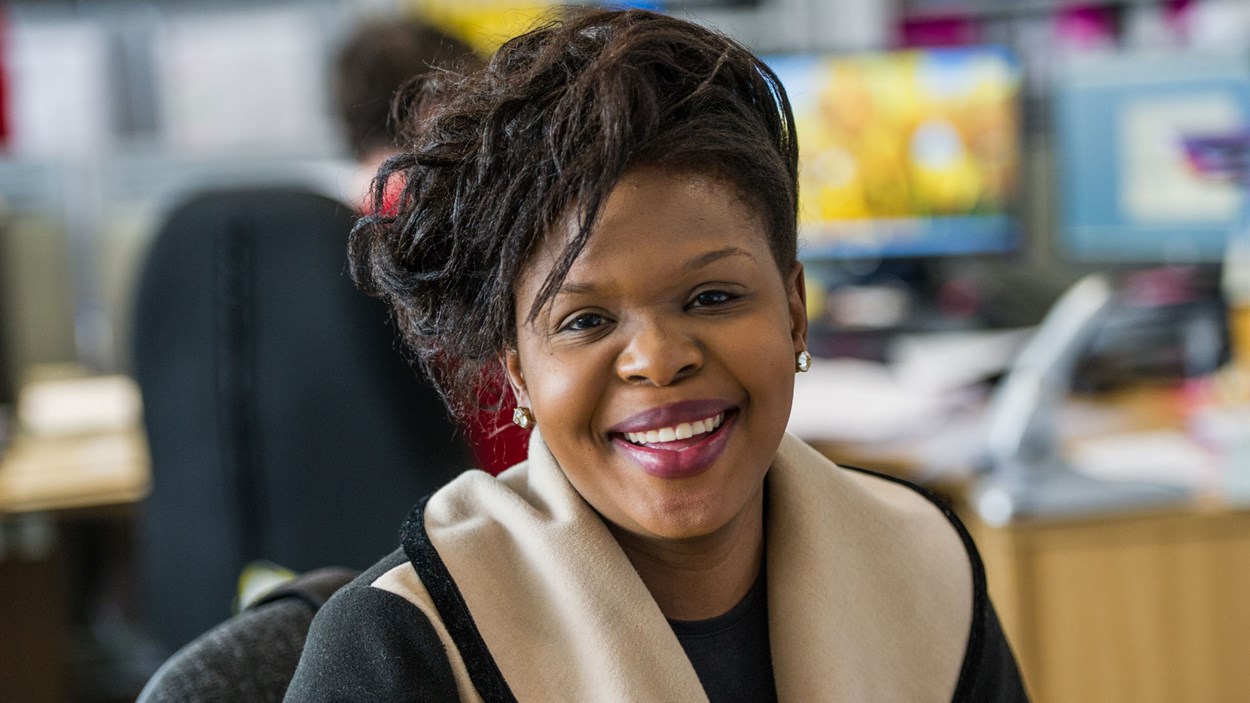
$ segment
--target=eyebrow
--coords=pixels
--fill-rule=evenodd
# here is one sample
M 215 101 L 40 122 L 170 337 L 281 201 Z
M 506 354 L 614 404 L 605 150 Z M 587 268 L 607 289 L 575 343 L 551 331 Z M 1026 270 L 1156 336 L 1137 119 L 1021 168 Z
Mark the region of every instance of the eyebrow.
M 754 261 L 754 256 L 744 249 L 734 246 L 724 248 L 701 254 L 689 259 L 682 267 L 684 272 L 690 272 L 709 265 L 719 260 L 733 256 L 744 256 Z M 556 295 L 577 295 L 595 292 L 596 288 L 593 284 L 572 282 L 566 282 L 556 291 Z
M 709 265 L 714 262 L 727 257 L 741 255 L 754 260 L 754 257 L 747 251 L 739 247 L 732 246 L 721 249 L 705 253 L 692 258 L 684 264 L 683 269 L 686 271 L 691 271 Z

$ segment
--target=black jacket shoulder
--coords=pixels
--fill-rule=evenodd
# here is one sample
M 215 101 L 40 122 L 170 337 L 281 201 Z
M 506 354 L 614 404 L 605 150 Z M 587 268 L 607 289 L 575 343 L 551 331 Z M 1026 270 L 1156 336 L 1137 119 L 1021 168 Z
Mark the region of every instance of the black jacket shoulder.
M 408 561 L 401 550 L 397 550 L 332 596 L 318 612 L 312 623 L 299 665 L 284 699 L 295 702 L 339 701 L 458 701 L 458 692 L 445 649 L 429 620 L 417 607 L 400 596 L 370 585 L 385 572 Z

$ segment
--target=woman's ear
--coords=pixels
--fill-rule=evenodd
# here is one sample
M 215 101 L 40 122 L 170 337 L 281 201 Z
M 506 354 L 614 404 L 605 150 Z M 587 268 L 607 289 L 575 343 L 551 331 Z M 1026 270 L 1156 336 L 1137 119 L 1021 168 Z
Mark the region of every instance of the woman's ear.
M 788 306 L 791 320 L 791 331 L 796 353 L 807 350 L 808 322 L 806 302 L 806 294 L 804 270 L 802 263 L 796 261 L 787 279 Z
M 531 407 L 518 350 L 514 348 L 508 348 L 503 352 L 501 361 L 518 407 Z

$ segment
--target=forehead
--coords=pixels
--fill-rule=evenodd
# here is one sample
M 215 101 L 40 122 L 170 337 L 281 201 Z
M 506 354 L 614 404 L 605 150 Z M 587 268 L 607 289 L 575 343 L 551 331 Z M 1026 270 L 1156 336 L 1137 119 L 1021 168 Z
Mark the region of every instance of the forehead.
M 710 220 L 737 228 L 748 228 L 762 231 L 762 218 L 738 192 L 733 183 L 699 172 L 671 171 L 645 167 L 626 173 L 611 191 L 599 215 L 595 234 L 629 232 L 640 227 L 655 226 L 660 219 L 675 226 L 693 227 Z
M 677 250 L 733 245 L 770 253 L 771 248 L 763 214 L 743 197 L 735 184 L 703 172 L 645 167 L 630 170 L 618 181 L 603 204 L 585 246 L 570 270 L 570 276 L 585 275 L 595 268 L 617 265 L 639 257 L 645 248 L 659 244 Z M 558 227 L 543 239 L 522 281 L 524 287 L 535 279 L 545 280 L 578 232 L 578 222 L 575 216 L 566 216 Z

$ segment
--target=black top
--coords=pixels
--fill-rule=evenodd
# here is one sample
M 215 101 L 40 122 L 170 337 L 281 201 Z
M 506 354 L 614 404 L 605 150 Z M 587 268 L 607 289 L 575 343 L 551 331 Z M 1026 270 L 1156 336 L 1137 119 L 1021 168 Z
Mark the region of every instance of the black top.
M 755 583 L 744 598 L 729 611 L 715 618 L 697 621 L 668 620 L 688 657 L 711 703 L 769 703 L 777 700 L 769 644 L 767 598 L 765 570 L 761 569 Z

